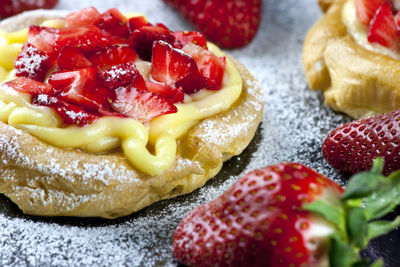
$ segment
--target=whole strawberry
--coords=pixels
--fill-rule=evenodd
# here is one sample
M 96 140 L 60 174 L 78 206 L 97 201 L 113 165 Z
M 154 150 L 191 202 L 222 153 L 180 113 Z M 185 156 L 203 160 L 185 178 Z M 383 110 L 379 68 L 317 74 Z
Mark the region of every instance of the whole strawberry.
M 183 264 L 194 266 L 327 266 L 337 267 L 365 266 L 366 262 L 359 255 L 359 251 L 367 246 L 368 240 L 388 232 L 400 224 L 399 218 L 392 222 L 374 220 L 391 211 L 400 202 L 399 197 L 388 196 L 388 192 L 400 185 L 395 185 L 400 173 L 395 174 L 387 178 L 379 174 L 383 166 L 382 159 L 378 159 L 371 173 L 362 173 L 351 180 L 345 193 L 339 185 L 327 178 L 302 165 L 293 163 L 279 164 L 263 168 L 249 173 L 239 180 L 226 192 L 217 199 L 199 207 L 188 213 L 177 227 L 173 237 L 174 256 Z M 367 205 L 362 206 L 362 198 Z M 381 197 L 378 202 L 376 196 Z
M 24 11 L 43 8 L 45 9 L 49 9 L 54 7 L 58 2 L 58 0 L 2 0 L 0 6 L 0 17 L 8 17 L 14 15 L 15 15 Z
M 242 47 L 246 45 L 253 39 L 257 32 L 260 25 L 262 0 L 203 0 L 199 1 L 187 0 L 163 0 L 171 4 L 181 12 L 185 17 L 202 31 L 212 41 L 225 48 L 233 48 Z
M 400 110 L 361 120 L 350 122 L 340 126 L 331 132 L 325 140 L 322 146 L 322 151 L 325 158 L 329 164 L 343 172 L 352 174 L 361 171 L 367 170 L 371 167 L 374 158 L 381 156 L 385 158 L 384 174 L 388 174 L 400 168 Z

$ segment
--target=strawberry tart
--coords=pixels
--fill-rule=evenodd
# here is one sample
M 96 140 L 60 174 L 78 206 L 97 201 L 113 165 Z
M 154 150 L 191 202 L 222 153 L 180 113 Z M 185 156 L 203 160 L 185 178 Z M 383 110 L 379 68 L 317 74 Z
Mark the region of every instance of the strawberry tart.
M 347 114 L 354 118 L 360 118 L 387 112 L 400 108 L 400 80 L 398 73 L 400 66 L 400 42 L 399 27 L 400 23 L 399 16 L 400 2 L 392 0 L 320 0 L 319 4 L 325 15 L 309 30 L 304 44 L 303 59 L 306 77 L 310 88 L 314 90 L 320 89 L 324 91 L 325 104 L 333 109 Z
M 133 13 L 122 14 L 115 8 L 102 13 L 93 7 L 71 13 L 43 10 L 24 13 L 0 22 L 0 192 L 10 198 L 24 213 L 45 216 L 71 216 L 115 218 L 137 211 L 157 201 L 188 193 L 202 186 L 220 170 L 224 161 L 242 152 L 252 139 L 262 118 L 263 100 L 259 84 L 243 65 L 206 40 L 201 32 L 172 31 L 162 24 L 151 24 L 144 15 Z

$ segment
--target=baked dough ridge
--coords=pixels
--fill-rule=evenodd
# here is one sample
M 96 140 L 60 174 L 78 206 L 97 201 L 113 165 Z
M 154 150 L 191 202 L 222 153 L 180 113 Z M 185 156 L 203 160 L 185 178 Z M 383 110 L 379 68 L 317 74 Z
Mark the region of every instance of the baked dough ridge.
M 159 176 L 150 176 L 135 170 L 120 150 L 106 154 L 91 154 L 72 149 L 65 149 L 52 146 L 21 130 L 0 122 L 0 191 L 18 205 L 24 213 L 43 216 L 69 216 L 115 218 L 131 214 L 157 201 L 189 193 L 202 186 L 219 172 L 224 162 L 245 149 L 254 136 L 263 115 L 263 98 L 260 85 L 242 64 L 228 56 L 234 62 L 243 80 L 243 88 L 241 96 L 229 110 L 203 120 L 193 127 L 179 140 L 176 158 L 172 166 Z M 38 10 L 24 13 L 3 21 L 0 25 L 0 29 L 14 31 L 32 24 L 39 24 L 48 19 L 64 17 L 66 12 Z
M 400 78 L 398 74 L 400 70 L 400 61 L 389 56 L 368 50 L 357 44 L 353 37 L 348 31 L 342 19 L 342 9 L 347 0 L 319 0 L 320 7 L 325 13 L 309 31 L 306 37 L 303 48 L 303 62 L 306 78 L 311 89 L 316 90 L 320 89 L 324 91 L 325 104 L 335 110 L 343 112 L 356 119 L 387 112 L 400 108 Z

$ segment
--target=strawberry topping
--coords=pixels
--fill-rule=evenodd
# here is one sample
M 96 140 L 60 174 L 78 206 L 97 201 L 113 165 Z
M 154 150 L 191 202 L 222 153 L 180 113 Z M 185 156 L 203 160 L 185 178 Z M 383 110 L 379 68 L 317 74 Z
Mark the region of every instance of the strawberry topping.
M 69 14 L 66 18 L 67 27 L 60 29 L 42 26 L 30 26 L 27 40 L 15 62 L 17 79 L 6 84 L 18 91 L 30 94 L 33 104 L 54 108 L 66 124 L 84 126 L 102 116 L 111 116 L 130 117 L 144 123 L 162 115 L 177 112 L 174 103 L 184 102 L 185 93 L 191 94 L 204 88 L 213 89 L 221 89 L 225 59 L 214 56 L 207 48 L 207 44 L 203 34 L 198 32 L 172 32 L 163 24 L 151 24 L 143 17 L 127 18 L 116 9 L 111 9 L 101 14 L 96 8 L 90 7 Z M 187 49 L 186 53 L 178 48 Z
M 376 12 L 381 5 L 387 1 L 385 0 L 354 0 L 356 10 L 356 14 L 359 21 L 368 26 L 371 20 L 374 16 Z

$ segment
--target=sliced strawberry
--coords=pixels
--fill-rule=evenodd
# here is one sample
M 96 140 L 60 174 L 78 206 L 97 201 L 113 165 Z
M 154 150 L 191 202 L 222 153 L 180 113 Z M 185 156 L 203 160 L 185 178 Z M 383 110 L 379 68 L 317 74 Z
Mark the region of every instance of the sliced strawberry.
M 5 86 L 6 85 L 20 92 L 27 93 L 31 95 L 44 94 L 49 94 L 49 95 L 53 94 L 53 88 L 51 85 L 41 82 L 29 78 L 23 77 L 17 77 L 17 78 L 11 81 L 5 83 Z
M 152 82 L 148 81 L 150 82 L 146 82 L 146 86 L 148 90 L 148 91 L 152 92 L 169 100 L 175 103 L 179 102 L 183 102 L 184 98 L 184 92 L 182 88 L 180 87 L 173 88 L 173 87 L 160 83 L 156 82 Z
M 113 110 L 127 116 L 135 119 L 143 123 L 151 120 L 159 116 L 171 113 L 177 112 L 177 108 L 170 101 L 151 92 L 147 91 L 141 91 L 137 90 L 133 85 L 129 87 L 121 87 L 116 90 L 116 98 L 112 105 Z
M 91 67 L 93 68 L 88 68 L 72 71 L 54 72 L 50 77 L 48 82 L 53 86 L 58 93 L 59 97 L 60 98 L 71 103 L 79 105 L 89 111 L 94 111 L 96 112 L 100 109 L 108 108 L 114 97 L 113 92 L 98 85 L 95 77 L 98 69 Z
M 98 72 L 97 77 L 98 80 L 107 87 L 113 89 L 130 85 L 130 84 L 135 83 L 137 89 L 143 91 L 147 90 L 145 82 L 143 78 L 133 63 L 124 63 L 122 64 L 116 65 L 102 71 Z
M 130 44 L 137 52 L 142 59 L 149 61 L 151 60 L 153 42 L 158 41 L 163 41 L 169 43 L 173 43 L 175 37 L 171 33 L 164 25 L 160 24 L 156 26 L 147 25 L 135 30 L 134 31 L 130 39 Z
M 119 64 L 126 63 L 134 62 L 137 58 L 137 54 L 135 50 L 127 46 L 120 46 L 116 45 L 107 48 L 92 55 L 88 56 L 88 59 L 96 66 L 100 68 L 104 68 Z
M 66 46 L 61 51 L 58 57 L 57 62 L 59 70 L 63 71 L 66 70 L 74 70 L 83 68 L 87 68 L 92 66 L 92 63 L 82 54 L 78 48 L 74 47 Z
M 84 126 L 93 122 L 100 117 L 96 115 L 89 113 L 82 108 L 76 105 L 67 102 L 60 99 L 56 97 L 45 94 L 40 94 L 32 97 L 32 104 L 51 107 L 56 111 L 63 120 L 65 124 L 73 124 L 79 126 Z
M 144 16 L 139 16 L 137 17 L 133 17 L 129 19 L 127 23 L 130 34 L 132 34 L 134 31 L 135 30 L 140 28 L 146 25 L 150 26 L 151 25 Z
M 171 33 L 174 35 L 175 39 L 173 46 L 177 48 L 182 49 L 187 43 L 191 42 L 203 48 L 207 49 L 207 43 L 204 34 L 196 31 L 190 31 L 192 32 L 184 31 L 178 31 Z
M 371 21 L 369 26 L 368 37 L 368 41 L 372 43 L 377 43 L 390 49 L 397 50 L 399 46 L 400 39 L 395 20 L 391 8 L 391 4 L 387 3 L 382 4 Z
M 212 90 L 217 90 L 221 89 L 222 85 L 223 78 L 225 70 L 225 61 L 226 61 L 225 57 L 218 57 L 208 50 L 189 42 L 189 43 L 184 46 L 182 50 L 191 56 L 195 61 L 198 67 L 200 72 L 206 79 L 206 88 Z
M 46 74 L 50 70 L 51 66 L 51 62 L 49 56 L 47 55 L 39 49 L 35 47 L 30 43 L 26 42 L 23 46 L 21 51 L 15 60 L 14 65 L 16 72 L 16 76 L 21 76 L 29 78 L 40 81 L 44 81 Z
M 101 15 L 98 10 L 94 7 L 87 7 L 89 8 L 84 8 L 78 11 L 70 13 L 66 16 L 66 22 L 68 26 L 68 27 L 85 26 L 90 25 L 94 25 L 100 21 L 101 19 Z
M 358 20 L 362 23 L 366 25 L 368 25 L 378 9 L 383 3 L 388 2 L 385 0 L 354 0 L 355 7 L 356 9 L 356 13 Z
M 110 34 L 124 38 L 129 38 L 129 34 L 130 35 L 127 23 L 127 18 L 115 8 L 112 8 L 102 14 L 101 13 L 101 18 L 96 24 L 100 29 L 104 30 Z
M 175 84 L 178 81 L 184 78 L 188 75 L 192 73 L 198 73 L 198 69 L 195 61 L 190 56 L 186 54 L 181 51 L 174 48 L 169 44 L 163 41 L 156 41 L 153 46 L 152 66 L 151 71 L 151 76 L 155 81 L 163 83 L 170 86 Z

